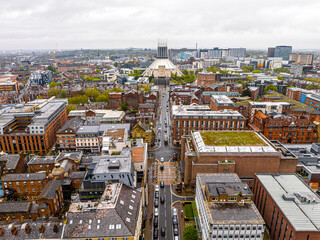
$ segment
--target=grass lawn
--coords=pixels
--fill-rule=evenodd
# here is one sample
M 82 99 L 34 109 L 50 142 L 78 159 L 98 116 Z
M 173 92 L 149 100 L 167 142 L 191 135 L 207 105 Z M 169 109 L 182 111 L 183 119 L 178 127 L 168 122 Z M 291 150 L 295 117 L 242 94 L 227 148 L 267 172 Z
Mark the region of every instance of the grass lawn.
M 196 206 L 196 202 L 194 201 L 193 200 L 192 205 L 194 217 L 198 217 L 196 218 L 200 217 L 198 215 L 197 207 Z
M 193 212 L 192 205 L 191 203 L 185 203 L 184 208 L 184 212 L 185 218 L 189 220 L 193 220 L 194 218 Z
M 217 146 L 267 146 L 267 144 L 254 132 L 229 131 L 221 131 L 223 132 L 217 131 L 209 131 L 207 132 L 200 132 L 201 135 L 203 140 L 206 145 Z

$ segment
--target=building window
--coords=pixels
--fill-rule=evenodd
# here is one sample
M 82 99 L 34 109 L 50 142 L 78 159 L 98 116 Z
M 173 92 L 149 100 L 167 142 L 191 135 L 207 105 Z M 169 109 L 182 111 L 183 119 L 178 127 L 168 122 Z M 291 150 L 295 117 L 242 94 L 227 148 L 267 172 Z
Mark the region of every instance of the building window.
M 235 197 L 230 197 L 229 196 L 228 201 L 236 201 L 238 199 Z

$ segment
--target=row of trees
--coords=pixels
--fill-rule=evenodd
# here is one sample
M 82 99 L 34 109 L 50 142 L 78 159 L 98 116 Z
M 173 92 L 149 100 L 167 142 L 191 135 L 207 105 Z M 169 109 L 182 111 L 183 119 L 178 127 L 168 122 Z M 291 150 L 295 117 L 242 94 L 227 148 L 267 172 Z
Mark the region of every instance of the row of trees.
M 96 88 L 87 88 L 84 93 L 84 95 L 79 95 L 71 97 L 68 98 L 68 103 L 71 104 L 84 104 L 89 102 L 89 100 L 92 102 L 108 102 L 109 100 L 109 93 L 112 92 L 123 92 L 123 89 L 116 87 L 112 88 L 114 89 L 108 90 L 104 90 L 101 94 L 100 91 Z

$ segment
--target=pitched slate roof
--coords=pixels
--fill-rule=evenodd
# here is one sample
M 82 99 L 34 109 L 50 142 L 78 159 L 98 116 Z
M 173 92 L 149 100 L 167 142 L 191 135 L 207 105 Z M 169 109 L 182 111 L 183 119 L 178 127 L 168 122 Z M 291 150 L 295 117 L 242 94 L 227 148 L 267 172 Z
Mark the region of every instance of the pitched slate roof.
M 19 154 L 16 154 L 12 155 L 6 155 L 0 156 L 0 161 L 2 162 L 6 162 L 5 168 L 3 169 L 8 170 L 14 170 L 16 167 L 20 159 L 20 155 Z
M 11 202 L 0 202 L 0 213 L 11 213 L 24 212 L 28 212 L 31 206 L 31 202 L 29 201 L 23 201 L 17 202 L 19 201 L 15 201 Z
M 11 181 L 43 181 L 46 177 L 46 173 L 22 173 L 20 174 L 7 174 L 2 177 L 2 181 L 4 182 Z
M 54 198 L 56 195 L 58 189 L 61 185 L 61 181 L 56 179 L 53 180 L 47 183 L 41 193 L 39 194 L 38 199 L 46 198 L 47 199 L 54 199 Z

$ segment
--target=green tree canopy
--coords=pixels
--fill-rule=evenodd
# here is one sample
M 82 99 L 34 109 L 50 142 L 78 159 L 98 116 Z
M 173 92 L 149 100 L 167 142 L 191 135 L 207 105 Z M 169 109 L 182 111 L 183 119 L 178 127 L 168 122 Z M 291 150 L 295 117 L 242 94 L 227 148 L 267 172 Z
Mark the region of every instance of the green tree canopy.
M 270 90 L 277 92 L 278 92 L 277 86 L 276 88 L 274 85 L 270 84 L 268 86 L 267 84 L 263 92 L 263 95 L 268 94 L 266 93 Z
M 252 73 L 261 73 L 261 70 L 253 70 Z
M 88 103 L 88 96 L 84 95 L 79 95 L 77 96 L 76 96 L 68 98 L 68 103 L 71 104 L 83 104 Z
M 197 230 L 194 226 L 188 225 L 190 226 L 185 226 L 185 227 L 183 231 L 183 240 L 197 240 L 198 238 L 197 234 Z
M 140 90 L 144 89 L 145 92 L 150 92 L 150 88 L 147 84 L 143 84 L 139 87 L 139 91 Z
M 59 97 L 60 95 L 60 90 L 58 88 L 54 87 L 50 89 L 49 88 L 48 95 L 49 97 L 56 96 L 54 97 Z
M 85 93 L 86 97 L 87 95 L 90 100 L 91 101 L 95 102 L 97 97 L 101 94 L 100 93 L 98 89 L 96 88 L 86 88 Z
M 70 111 L 73 110 L 77 110 L 77 107 L 76 106 L 72 104 L 69 104 L 66 106 L 67 112 L 68 115 Z
M 238 80 L 237 83 L 240 83 L 243 87 L 244 89 L 246 87 L 246 83 L 241 80 Z
M 310 84 L 306 86 L 307 91 L 308 90 L 312 90 L 319 89 L 319 86 L 311 84 Z
M 126 111 L 127 110 L 127 106 L 126 102 L 122 102 L 120 105 L 122 111 Z
M 57 85 L 57 83 L 52 81 L 49 85 L 50 88 L 58 86 Z
M 246 65 L 242 67 L 242 70 L 245 72 L 252 72 L 254 68 L 253 66 Z
M 60 94 L 60 98 L 67 98 L 67 95 L 66 90 L 61 90 Z
M 279 80 L 283 80 L 285 79 L 281 76 L 277 76 L 277 77 Z

